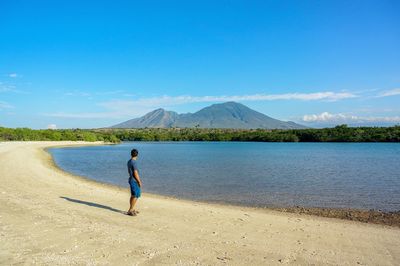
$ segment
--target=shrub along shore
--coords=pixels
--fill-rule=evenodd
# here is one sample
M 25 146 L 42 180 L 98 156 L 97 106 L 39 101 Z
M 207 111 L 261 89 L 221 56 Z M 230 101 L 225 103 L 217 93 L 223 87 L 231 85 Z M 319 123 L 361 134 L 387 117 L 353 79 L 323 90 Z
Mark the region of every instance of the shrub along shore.
M 346 125 L 341 125 L 333 128 L 311 129 L 294 129 L 282 130 L 252 129 L 212 129 L 190 128 L 154 128 L 132 129 L 57 129 L 35 130 L 27 128 L 8 128 L 0 127 L 0 141 L 87 141 L 91 142 L 96 141 L 100 141 L 116 143 L 123 141 L 242 141 L 265 142 L 400 142 L 400 126 L 386 127 L 349 127 Z

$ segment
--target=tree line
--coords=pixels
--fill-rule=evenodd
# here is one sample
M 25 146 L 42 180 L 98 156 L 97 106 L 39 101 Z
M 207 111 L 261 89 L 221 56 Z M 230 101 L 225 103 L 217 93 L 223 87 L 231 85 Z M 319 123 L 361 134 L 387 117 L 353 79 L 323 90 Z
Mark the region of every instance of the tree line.
M 154 128 L 132 129 L 83 129 L 35 130 L 27 128 L 8 128 L 0 127 L 0 141 L 61 141 L 65 140 L 76 141 L 100 141 L 116 143 L 123 141 L 242 141 L 265 142 L 400 142 L 400 126 L 386 127 L 349 127 L 345 124 L 331 128 L 313 129 L 265 130 L 267 129 L 212 129 L 190 128 Z
M 0 127 L 0 141 L 87 141 L 89 142 L 100 141 L 116 143 L 121 141 L 114 135 L 110 132 L 96 132 L 92 130 L 80 129 L 63 129 L 55 130 L 51 129 L 41 130 L 37 130 L 26 128 L 8 128 Z

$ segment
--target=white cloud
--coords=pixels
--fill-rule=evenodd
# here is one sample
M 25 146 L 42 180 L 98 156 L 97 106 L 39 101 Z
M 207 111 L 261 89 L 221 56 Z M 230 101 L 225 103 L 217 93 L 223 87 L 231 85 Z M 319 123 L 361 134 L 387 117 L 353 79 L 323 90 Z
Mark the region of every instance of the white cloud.
M 0 82 L 0 93 L 8 93 L 8 92 L 20 94 L 29 94 L 29 92 L 27 91 L 18 90 L 15 85 L 5 84 L 7 83 Z
M 2 82 L 0 82 L 0 92 L 15 92 L 15 86 L 6 84 Z
M 188 95 L 174 96 L 170 96 L 166 95 L 158 97 L 139 98 L 135 100 L 122 100 L 116 99 L 99 103 L 98 105 L 108 110 L 104 112 L 74 113 L 69 113 L 61 112 L 43 115 L 62 118 L 81 118 L 88 119 L 113 118 L 136 117 L 144 114 L 157 108 L 192 103 L 222 102 L 233 101 L 263 101 L 286 100 L 317 101 L 315 100 L 332 101 L 357 97 L 356 95 L 346 92 L 316 92 L 314 93 L 297 93 L 275 94 L 260 94 L 244 95 L 228 96 L 224 95 L 220 96 L 192 96 Z
M 342 114 L 332 114 L 328 112 L 324 112 L 320 114 L 303 115 L 303 121 L 306 122 L 325 122 L 353 119 L 357 118 L 354 116 L 350 116 Z
M 70 113 L 62 112 L 59 112 L 55 113 L 49 113 L 51 114 L 46 113 L 44 114 L 45 116 L 63 118 L 80 118 L 87 119 L 106 118 L 110 118 L 114 117 L 115 114 L 110 112 L 106 112 L 90 113 Z
M 263 94 L 241 95 L 228 96 L 224 95 L 220 96 L 192 96 L 188 95 L 174 96 L 170 96 L 166 95 L 159 97 L 140 98 L 136 100 L 128 101 L 130 100 L 115 100 L 99 104 L 105 107 L 113 107 L 119 104 L 135 106 L 151 106 L 153 107 L 177 105 L 189 103 L 212 102 L 241 101 L 263 101 L 286 100 L 293 100 L 312 101 L 319 100 L 334 101 L 357 97 L 357 95 L 346 92 L 317 92 L 313 93 L 297 93 L 275 94 Z
M 57 129 L 57 128 L 56 124 L 49 124 L 47 127 L 47 129 L 52 129 L 53 130 Z
M 132 110 L 123 110 L 104 112 L 96 112 L 74 113 L 61 112 L 53 113 L 45 113 L 43 114 L 44 116 L 60 118 L 87 119 L 103 119 L 107 118 L 114 119 L 119 119 L 129 117 L 135 117 L 143 115 L 148 112 L 152 111 L 152 109 L 136 109 Z
M 373 122 L 378 123 L 400 123 L 400 116 L 385 117 L 363 116 L 359 116 L 348 114 L 339 113 L 337 114 L 332 114 L 328 112 L 324 112 L 320 114 L 303 115 L 302 122 L 317 123 L 315 122 L 324 123 L 369 123 Z
M 124 92 L 124 90 L 114 90 L 112 91 L 107 91 L 97 92 L 94 94 L 99 95 L 111 95 L 120 94 Z
M 155 108 L 193 103 L 205 103 L 235 101 L 263 101 L 286 100 L 293 100 L 312 101 L 319 100 L 334 101 L 342 99 L 358 97 L 356 95 L 345 92 L 334 93 L 336 92 L 317 92 L 315 93 L 298 93 L 276 94 L 260 94 L 244 95 L 228 96 L 224 95 L 220 96 L 192 96 L 188 95 L 174 96 L 170 96 L 166 95 L 158 97 L 139 98 L 136 100 L 121 100 L 115 99 L 97 104 L 121 115 L 131 115 L 136 114 L 141 115 Z
M 400 88 L 395 88 L 397 89 L 394 89 L 382 92 L 381 94 L 377 95 L 377 97 L 386 97 L 400 95 Z
M 67 96 L 87 97 L 92 96 L 97 96 L 95 95 L 102 96 L 111 95 L 120 94 L 124 92 L 123 90 L 117 90 L 103 91 L 91 93 L 91 92 L 76 90 L 73 91 L 65 92 L 64 95 Z
M 7 75 L 9 76 L 8 77 L 12 78 L 16 78 L 20 76 L 16 73 L 11 73 Z
M 14 108 L 13 106 L 6 102 L 2 101 L 0 101 L 0 110 L 5 109 L 9 109 Z
M 66 96 L 71 96 L 86 97 L 91 95 L 92 94 L 82 91 L 70 91 L 72 92 L 67 92 L 63 94 Z
M 274 94 L 259 94 L 247 95 L 225 96 L 203 96 L 199 97 L 185 96 L 181 96 L 173 97 L 165 96 L 158 98 L 152 98 L 142 99 L 138 102 L 148 103 L 171 104 L 178 104 L 200 102 L 214 102 L 237 101 L 263 101 L 286 100 L 299 100 L 306 101 L 323 100 L 334 101 L 343 99 L 352 98 L 356 97 L 356 95 L 350 93 L 344 92 L 337 93 L 333 92 L 317 92 L 315 93 L 296 93 Z

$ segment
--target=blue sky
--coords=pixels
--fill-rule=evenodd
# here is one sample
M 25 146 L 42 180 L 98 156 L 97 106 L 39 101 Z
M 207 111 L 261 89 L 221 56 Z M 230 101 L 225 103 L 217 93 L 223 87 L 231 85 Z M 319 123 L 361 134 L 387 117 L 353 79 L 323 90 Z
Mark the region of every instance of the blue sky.
M 160 107 L 179 112 L 194 112 L 213 103 L 235 100 L 274 118 L 294 121 L 317 127 L 346 123 L 353 125 L 391 125 L 400 123 L 400 1 L 129 1 L 0 1 L 0 125 L 8 127 L 57 128 L 88 128 L 109 126 L 141 115 Z

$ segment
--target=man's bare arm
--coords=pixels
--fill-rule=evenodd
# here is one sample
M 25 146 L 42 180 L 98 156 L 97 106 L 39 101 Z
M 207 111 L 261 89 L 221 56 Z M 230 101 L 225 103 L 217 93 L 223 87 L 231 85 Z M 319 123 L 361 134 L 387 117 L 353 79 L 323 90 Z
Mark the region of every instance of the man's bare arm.
M 142 186 L 138 171 L 136 170 L 134 170 L 134 177 L 138 183 L 139 187 L 141 187 Z

